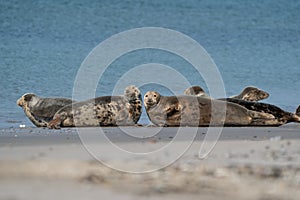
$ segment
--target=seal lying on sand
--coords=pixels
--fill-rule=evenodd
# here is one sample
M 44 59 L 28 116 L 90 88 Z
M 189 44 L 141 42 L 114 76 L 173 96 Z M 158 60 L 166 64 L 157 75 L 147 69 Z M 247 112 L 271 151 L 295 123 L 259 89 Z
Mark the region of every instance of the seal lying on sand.
M 299 111 L 297 109 L 296 114 L 293 113 L 287 112 L 278 107 L 277 106 L 265 103 L 256 102 L 252 101 L 246 101 L 241 99 L 231 98 L 220 98 L 222 99 L 217 99 L 219 100 L 234 103 L 246 108 L 246 109 L 254 111 L 272 114 L 278 122 L 278 125 L 287 124 L 285 123 L 294 122 L 300 122 L 300 118 L 298 114 L 300 111 L 300 106 L 298 107 Z M 194 90 L 196 95 L 200 88 L 203 90 L 200 86 L 194 86 L 185 90 L 185 93 L 188 94 L 192 95 Z M 250 94 L 252 94 L 252 100 L 256 97 L 262 96 L 265 94 L 263 93 L 256 93 L 259 95 L 255 97 L 255 93 L 251 92 Z M 254 91 L 258 91 L 256 90 L 251 90 Z M 204 91 L 201 93 L 205 93 Z
M 269 97 L 269 94 L 266 92 L 257 88 L 253 87 L 247 87 L 238 95 L 230 97 L 232 98 L 239 99 L 247 101 L 257 101 L 265 99 Z M 187 88 L 184 92 L 185 95 L 190 95 L 204 97 L 210 98 L 211 97 L 207 94 L 205 92 L 200 86 L 192 86 L 194 87 Z
M 144 97 L 144 104 L 149 118 L 155 125 L 164 126 L 210 126 L 208 125 L 217 126 L 253 126 L 262 125 L 277 126 L 278 122 L 271 114 L 253 111 L 247 109 L 237 104 L 200 97 L 190 96 L 185 95 L 181 96 L 161 96 L 158 92 L 152 91 L 148 91 Z M 224 116 L 225 112 L 221 113 L 226 103 L 226 119 Z M 214 107 L 211 106 L 213 102 Z
M 256 102 L 246 101 L 238 99 L 230 98 L 226 98 L 222 99 L 218 99 L 220 100 L 238 104 L 250 110 L 266 113 L 272 114 L 278 121 L 279 126 L 280 125 L 292 122 L 295 122 L 300 123 L 300 117 L 297 113 L 297 111 L 296 110 L 296 114 L 285 111 L 278 107 L 277 106 L 265 103 Z
M 17 105 L 18 105 L 23 108 L 25 115 L 30 119 L 32 123 L 38 127 L 47 127 L 49 121 L 51 121 L 56 112 L 63 107 L 74 102 L 70 99 L 66 98 L 43 98 L 36 95 L 32 93 L 25 93 L 21 98 L 17 100 Z
M 77 127 L 100 126 L 116 126 L 133 125 L 137 123 L 140 117 L 142 110 L 142 103 L 141 94 L 138 88 L 134 86 L 129 86 L 125 89 L 124 96 L 104 96 L 84 101 L 74 103 L 66 106 L 59 110 L 54 116 L 52 121 L 50 121 L 48 126 L 49 128 L 70 127 L 79 126 Z
M 239 100 L 250 101 L 257 101 L 265 99 L 269 97 L 269 94 L 266 92 L 257 88 L 253 87 L 246 87 L 239 95 L 233 96 L 229 98 L 241 99 Z
M 185 95 L 198 96 L 200 97 L 211 98 L 208 94 L 206 94 L 204 90 L 199 86 L 193 86 L 191 87 L 186 89 L 184 92 Z

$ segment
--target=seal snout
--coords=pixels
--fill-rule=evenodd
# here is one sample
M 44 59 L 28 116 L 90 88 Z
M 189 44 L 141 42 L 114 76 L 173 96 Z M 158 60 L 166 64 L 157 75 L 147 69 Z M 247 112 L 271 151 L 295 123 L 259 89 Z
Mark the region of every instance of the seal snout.
M 148 99 L 146 102 L 147 105 L 153 105 L 154 103 L 155 102 L 151 99 Z
M 19 99 L 18 99 L 16 103 L 17 103 L 18 106 L 22 107 L 23 105 L 23 99 L 21 98 Z

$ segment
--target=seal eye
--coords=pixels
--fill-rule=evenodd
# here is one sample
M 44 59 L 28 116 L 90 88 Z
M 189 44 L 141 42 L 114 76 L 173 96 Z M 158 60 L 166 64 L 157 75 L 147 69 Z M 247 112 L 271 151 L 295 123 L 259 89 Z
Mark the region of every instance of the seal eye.
M 27 94 L 24 96 L 24 100 L 27 101 L 31 101 L 31 100 L 33 96 L 32 94 Z
M 157 95 L 154 95 L 155 98 Z
M 148 97 L 148 95 L 145 95 L 145 97 Z

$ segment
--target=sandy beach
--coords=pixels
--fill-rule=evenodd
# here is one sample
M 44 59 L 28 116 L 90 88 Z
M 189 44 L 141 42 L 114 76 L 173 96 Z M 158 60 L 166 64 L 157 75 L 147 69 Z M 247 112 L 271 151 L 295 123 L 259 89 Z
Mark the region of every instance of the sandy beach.
M 0 199 L 51 199 L 55 198 L 64 199 L 92 199 L 101 197 L 119 199 L 179 199 L 183 198 L 200 199 L 297 199 L 300 195 L 300 130 L 300 126 L 296 124 L 291 124 L 279 127 L 228 127 L 223 129 L 221 136 L 213 149 L 205 159 L 200 159 L 198 155 L 201 145 L 207 134 L 207 128 L 183 128 L 184 136 L 177 138 L 178 128 L 139 127 L 108 127 L 102 129 L 111 143 L 97 137 L 87 128 L 76 129 L 51 130 L 38 128 L 19 128 L 1 129 L 0 140 Z M 112 150 L 112 143 L 127 152 L 145 153 L 144 156 L 138 157 L 119 154 Z M 152 172 L 133 174 L 119 171 L 112 168 L 118 168 L 124 171 L 134 171 L 139 172 L 148 171 Z M 163 148 L 161 153 L 151 157 L 145 155 Z M 189 147 L 191 136 L 195 130 L 197 134 Z M 188 146 L 187 151 L 181 152 L 186 145 Z M 174 147 L 165 148 L 169 144 Z M 94 147 L 93 151 L 88 147 Z

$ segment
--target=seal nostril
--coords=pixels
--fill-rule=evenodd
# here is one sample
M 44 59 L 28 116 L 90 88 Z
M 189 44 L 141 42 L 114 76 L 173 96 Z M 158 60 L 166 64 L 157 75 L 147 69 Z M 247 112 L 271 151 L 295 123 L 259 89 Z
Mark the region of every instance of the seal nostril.
M 21 99 L 17 100 L 17 104 L 18 106 L 22 106 L 21 100 L 19 100 Z

